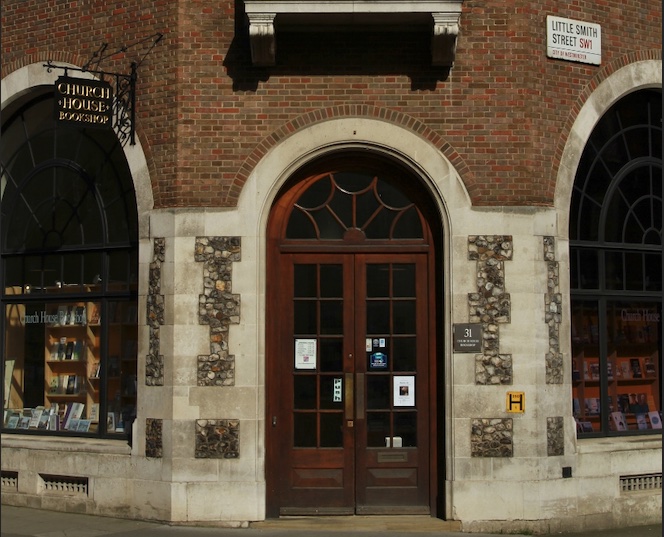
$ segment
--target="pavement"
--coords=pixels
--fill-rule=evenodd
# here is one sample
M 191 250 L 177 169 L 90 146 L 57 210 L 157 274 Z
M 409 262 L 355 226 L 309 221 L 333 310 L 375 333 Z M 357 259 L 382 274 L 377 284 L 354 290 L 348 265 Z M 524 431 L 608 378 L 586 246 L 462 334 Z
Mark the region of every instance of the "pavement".
M 329 517 L 291 518 L 253 523 L 247 528 L 220 528 L 184 526 L 51 511 L 2 505 L 1 510 L 1 537 L 100 537 L 104 536 L 123 537 L 340 537 L 457 537 L 468 537 L 472 534 L 458 532 L 458 523 L 442 521 L 428 517 L 402 517 L 398 516 L 364 517 Z M 662 524 L 617 529 L 556 534 L 566 537 L 662 537 Z M 478 537 L 502 537 L 506 534 L 481 533 Z

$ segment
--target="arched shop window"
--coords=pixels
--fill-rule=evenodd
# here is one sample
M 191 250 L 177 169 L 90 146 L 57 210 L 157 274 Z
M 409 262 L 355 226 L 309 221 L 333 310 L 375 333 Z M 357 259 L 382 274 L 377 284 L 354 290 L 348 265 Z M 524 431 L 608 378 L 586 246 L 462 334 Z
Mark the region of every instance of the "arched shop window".
M 594 129 L 582 155 L 575 180 L 570 217 L 570 256 L 571 278 L 573 409 L 579 436 L 604 436 L 661 433 L 662 307 L 662 90 L 641 90 L 622 98 L 603 116 Z
M 3 112 L 2 139 L 0 150 L 1 209 L 0 236 L 3 324 L 0 334 L 4 369 L 3 402 L 3 432 L 126 438 L 136 414 L 137 362 L 137 207 L 131 175 L 122 149 L 113 131 L 58 126 L 54 120 L 52 87 L 47 92 L 29 97 Z

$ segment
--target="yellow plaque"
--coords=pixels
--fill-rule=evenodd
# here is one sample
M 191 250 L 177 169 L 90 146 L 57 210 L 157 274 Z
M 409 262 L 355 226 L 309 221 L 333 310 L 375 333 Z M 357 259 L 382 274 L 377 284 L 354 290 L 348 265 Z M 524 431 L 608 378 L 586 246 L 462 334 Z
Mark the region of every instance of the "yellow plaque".
M 525 392 L 507 392 L 506 407 L 506 411 L 510 413 L 525 413 Z

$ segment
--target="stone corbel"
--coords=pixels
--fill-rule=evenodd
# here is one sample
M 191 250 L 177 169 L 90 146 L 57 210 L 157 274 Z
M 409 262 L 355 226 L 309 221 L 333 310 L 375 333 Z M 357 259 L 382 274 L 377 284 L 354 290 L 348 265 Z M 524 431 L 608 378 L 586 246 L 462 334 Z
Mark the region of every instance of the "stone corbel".
M 432 65 L 450 67 L 454 65 L 456 50 L 456 44 L 460 26 L 460 13 L 432 13 L 434 23 L 431 47 L 432 51 Z
M 275 65 L 275 53 L 276 49 L 275 42 L 275 35 L 274 20 L 277 13 L 253 13 L 248 15 L 249 21 L 249 29 L 252 63 L 257 66 L 271 66 Z

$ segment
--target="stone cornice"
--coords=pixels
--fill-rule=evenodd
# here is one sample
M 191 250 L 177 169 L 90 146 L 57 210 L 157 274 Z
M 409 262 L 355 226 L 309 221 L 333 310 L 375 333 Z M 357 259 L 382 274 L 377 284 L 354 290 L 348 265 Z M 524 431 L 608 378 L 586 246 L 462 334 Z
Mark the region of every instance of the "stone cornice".
M 400 0 L 324 0 L 320 1 L 300 0 L 245 0 L 245 8 L 249 24 L 252 60 L 253 64 L 259 66 L 272 66 L 276 63 L 275 24 L 278 18 L 290 18 L 289 26 L 297 28 L 316 27 L 332 24 L 355 25 L 367 25 L 378 27 L 403 20 L 403 16 L 413 16 L 418 22 L 427 21 L 432 25 L 431 50 L 432 65 L 452 68 L 455 58 L 457 37 L 459 33 L 461 10 L 463 0 Z

